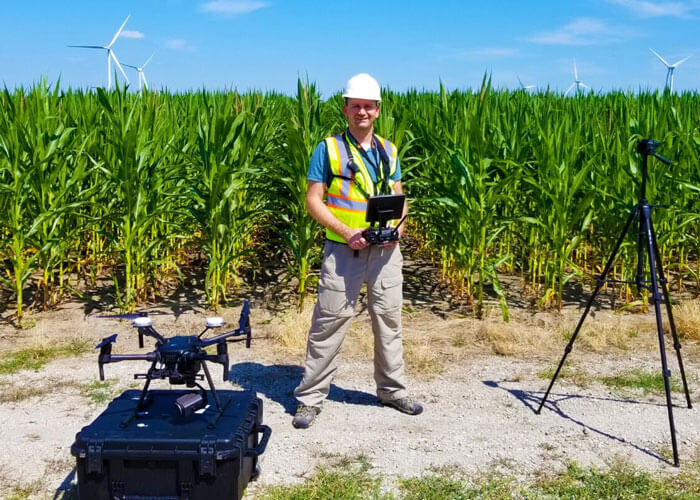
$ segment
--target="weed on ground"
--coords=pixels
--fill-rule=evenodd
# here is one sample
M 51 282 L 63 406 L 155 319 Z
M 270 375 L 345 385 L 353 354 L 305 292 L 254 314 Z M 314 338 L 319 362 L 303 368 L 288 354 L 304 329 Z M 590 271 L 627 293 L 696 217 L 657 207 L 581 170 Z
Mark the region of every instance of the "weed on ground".
M 23 349 L 3 356 L 0 360 L 0 374 L 9 374 L 16 373 L 23 370 L 37 370 L 46 364 L 58 358 L 74 356 L 78 356 L 90 350 L 87 341 L 78 339 L 74 339 L 64 345 L 56 346 L 50 346 L 40 345 L 33 347 Z
M 385 482 L 374 474 L 368 461 L 349 458 L 319 467 L 303 484 L 267 487 L 256 497 L 265 500 L 366 500 L 464 500 L 468 499 L 499 500 L 507 498 L 517 498 L 530 500 L 563 498 L 582 500 L 616 499 L 625 500 L 671 499 L 688 500 L 700 498 L 700 460 L 685 465 L 679 475 L 653 474 L 638 469 L 623 460 L 614 461 L 605 471 L 594 468 L 585 469 L 571 462 L 563 472 L 550 477 L 543 475 L 537 480 L 524 483 L 504 474 L 487 474 L 475 477 L 468 477 L 457 469 L 447 469 L 432 471 L 418 477 L 400 479 L 397 486 L 391 490 L 387 489 Z

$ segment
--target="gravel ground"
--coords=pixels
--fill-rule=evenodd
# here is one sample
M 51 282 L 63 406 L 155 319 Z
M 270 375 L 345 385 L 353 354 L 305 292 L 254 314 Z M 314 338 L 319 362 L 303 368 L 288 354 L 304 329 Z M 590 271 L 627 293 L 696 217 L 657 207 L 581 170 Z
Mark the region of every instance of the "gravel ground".
M 298 431 L 290 425 L 295 405 L 292 392 L 303 372 L 297 361 L 279 362 L 279 356 L 270 356 L 262 341 L 248 351 L 231 346 L 232 382 L 228 385 L 220 382 L 220 367 L 212 368 L 218 388 L 254 389 L 263 400 L 264 420 L 274 431 L 261 462 L 262 475 L 249 489 L 247 498 L 253 498 L 262 485 L 301 482 L 332 454 L 367 457 L 372 465 L 371 473 L 390 479 L 420 475 L 433 467 L 453 466 L 471 474 L 498 470 L 521 478 L 563 469 L 569 461 L 601 468 L 620 457 L 645 470 L 673 472 L 668 416 L 663 396 L 613 392 L 597 382 L 581 388 L 559 379 L 541 416 L 533 413 L 548 382 L 537 376 L 538 371 L 555 368 L 564 346 L 546 355 L 513 358 L 480 353 L 448 359 L 443 371 L 431 377 L 411 375 L 413 395 L 424 403 L 425 413 L 411 417 L 375 403 L 371 363 L 354 358 L 342 361 L 328 400 L 312 428 Z M 0 437 L 6 451 L 0 458 L 0 493 L 25 488 L 36 498 L 50 498 L 71 486 L 74 460 L 68 451 L 76 433 L 102 411 L 106 403 L 97 403 L 84 396 L 97 378 L 96 355 L 92 353 L 56 360 L 36 371 L 0 376 L 5 393 L 0 404 Z M 596 376 L 637 368 L 659 370 L 658 351 L 590 353 L 575 351 L 570 355 L 579 369 Z M 67 310 L 43 318 L 34 329 L 33 338 L 78 334 L 96 340 L 112 333 L 111 326 L 78 315 L 76 311 Z M 674 393 L 674 413 L 681 464 L 700 456 L 700 420 L 695 409 L 688 409 L 681 393 Z M 106 366 L 112 396 L 129 387 L 137 387 L 130 374 L 145 370 L 146 366 L 120 363 Z M 0 344 L 5 350 L 31 343 L 27 335 L 7 329 L 0 336 Z M 699 380 L 700 364 L 685 353 L 686 372 L 691 380 Z M 136 346 L 133 333 L 117 342 L 124 353 Z M 129 326 L 123 322 L 113 329 L 128 335 Z M 23 398 L 18 391 L 36 391 L 35 397 Z

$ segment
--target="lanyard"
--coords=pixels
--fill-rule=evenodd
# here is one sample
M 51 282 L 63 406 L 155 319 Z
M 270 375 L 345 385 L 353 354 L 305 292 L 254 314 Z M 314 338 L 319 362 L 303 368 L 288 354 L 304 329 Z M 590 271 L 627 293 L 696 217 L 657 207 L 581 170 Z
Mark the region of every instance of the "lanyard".
M 377 138 L 373 134 L 372 139 L 372 146 L 377 148 L 379 155 L 379 168 L 376 173 L 379 182 L 374 182 L 371 178 L 368 180 L 372 181 L 375 193 L 377 190 L 377 185 L 381 184 L 379 191 L 380 194 L 390 194 L 389 184 L 390 168 L 388 155 Z M 355 164 L 353 155 L 350 148 L 350 134 L 347 130 L 344 136 L 344 141 L 348 159 L 348 167 L 353 173 L 357 174 L 360 168 Z M 357 181 L 356 186 L 361 193 L 368 199 L 371 198 Z M 359 148 L 353 144 L 353 148 L 358 149 Z

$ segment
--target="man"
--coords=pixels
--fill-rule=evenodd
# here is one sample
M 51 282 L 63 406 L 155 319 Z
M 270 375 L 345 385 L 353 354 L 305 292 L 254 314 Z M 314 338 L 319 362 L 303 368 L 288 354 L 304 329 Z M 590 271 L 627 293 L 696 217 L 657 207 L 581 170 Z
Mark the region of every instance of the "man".
M 368 305 L 374 337 L 374 374 L 379 402 L 411 415 L 419 415 L 423 407 L 408 396 L 405 385 L 401 330 L 402 284 L 402 256 L 397 241 L 371 246 L 363 235 L 369 224 L 364 220 L 368 198 L 375 195 L 402 193 L 401 175 L 396 146 L 389 141 L 374 135 L 373 123 L 379 117 L 381 97 L 379 83 L 370 75 L 363 73 L 349 78 L 344 91 L 345 104 L 342 108 L 349 124 L 346 133 L 325 139 L 318 145 L 312 156 L 308 176 L 309 184 L 306 197 L 307 209 L 313 218 L 326 228 L 326 241 L 319 285 L 319 295 L 314 311 L 308 339 L 304 377 L 294 392 L 299 404 L 292 424 L 298 428 L 308 428 L 320 412 L 322 403 L 329 391 L 332 378 L 337 368 L 338 355 L 354 314 L 354 307 L 363 283 L 367 284 Z M 401 224 L 398 235 L 404 231 Z M 324 191 L 328 202 L 324 204 Z M 402 211 L 407 214 L 407 204 Z

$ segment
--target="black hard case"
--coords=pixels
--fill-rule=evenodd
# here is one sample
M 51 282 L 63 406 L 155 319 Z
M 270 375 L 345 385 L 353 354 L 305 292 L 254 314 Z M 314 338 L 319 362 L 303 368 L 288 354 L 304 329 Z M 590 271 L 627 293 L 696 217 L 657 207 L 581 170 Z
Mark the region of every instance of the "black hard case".
M 82 500 L 161 500 L 240 499 L 249 481 L 257 472 L 257 458 L 263 453 L 270 434 L 270 428 L 262 424 L 262 402 L 252 391 L 216 391 L 225 409 L 224 414 L 214 422 L 217 413 L 212 403 L 204 411 L 185 417 L 179 415 L 174 405 L 175 398 L 192 391 L 174 390 L 150 390 L 147 407 L 137 417 L 130 420 L 140 396 L 140 390 L 129 390 L 111 402 L 105 411 L 78 433 L 70 451 L 77 459 L 78 497 Z M 261 432 L 263 437 L 259 443 L 258 436 Z

